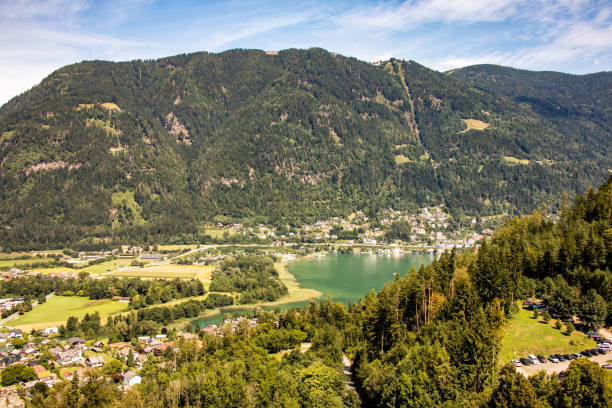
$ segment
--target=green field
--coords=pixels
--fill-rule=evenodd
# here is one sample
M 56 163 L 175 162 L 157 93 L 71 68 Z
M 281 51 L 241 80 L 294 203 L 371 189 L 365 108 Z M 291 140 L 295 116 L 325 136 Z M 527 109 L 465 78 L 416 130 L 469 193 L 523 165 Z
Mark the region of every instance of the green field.
M 94 275 L 108 272 L 116 270 L 118 266 L 126 266 L 131 264 L 134 259 L 116 259 L 109 261 L 77 269 L 74 271 L 81 272 L 87 272 Z
M 64 272 L 67 273 L 71 273 L 75 272 L 78 273 L 79 271 L 78 269 L 74 269 L 65 267 L 53 267 L 49 268 L 38 268 L 33 271 L 43 274 L 58 273 Z
M 596 343 L 590 339 L 583 333 L 575 331 L 570 336 L 564 335 L 565 327 L 560 331 L 554 328 L 554 320 L 547 324 L 543 322 L 541 318 L 537 320 L 533 319 L 532 312 L 521 308 L 517 315 L 510 319 L 506 324 L 504 335 L 501 344 L 501 348 L 499 356 L 499 364 L 507 364 L 510 360 L 524 357 L 528 354 L 543 355 L 547 357 L 551 354 L 580 352 L 585 349 L 596 347 Z
M 14 266 L 19 267 L 25 264 L 30 264 L 37 263 L 35 264 L 44 263 L 50 263 L 54 261 L 53 259 L 41 258 L 34 257 L 29 259 L 0 259 L 0 268 L 5 267 L 9 267 L 9 268 Z
M 24 256 L 27 256 L 33 258 L 37 256 L 35 255 L 41 254 L 46 256 L 47 254 L 51 254 L 55 255 L 57 254 L 61 254 L 61 250 L 45 250 L 43 251 L 38 251 L 18 252 L 4 253 L 0 253 L 0 259 L 4 259 L 5 260 L 9 259 L 13 259 Z M 42 258 L 38 258 L 36 259 L 40 259 Z
M 229 237 L 230 236 L 234 235 L 239 231 L 232 229 L 218 229 L 214 228 L 216 229 L 206 229 L 205 232 L 206 235 L 210 235 L 212 239 L 219 239 L 224 237 L 224 233 L 227 232 Z
M 112 301 L 108 299 L 90 301 L 88 297 L 68 296 L 54 296 L 41 305 L 35 306 L 32 310 L 17 318 L 6 323 L 12 327 L 27 328 L 25 329 L 48 327 L 64 323 L 71 316 L 75 316 L 81 319 L 87 313 L 91 314 L 98 311 L 102 317 L 113 314 L 123 312 L 128 310 L 128 304 Z
M 130 269 L 113 273 L 111 276 L 116 277 L 128 277 L 151 278 L 157 278 L 170 279 L 174 278 L 185 279 L 197 278 L 205 282 L 209 282 L 214 266 L 202 265 L 187 265 L 165 264 L 147 267 Z
M 171 244 L 167 245 L 158 245 L 157 247 L 159 251 L 181 251 L 186 249 L 189 250 L 196 249 L 198 245 L 194 244 Z M 149 250 L 153 250 L 153 246 L 151 246 Z

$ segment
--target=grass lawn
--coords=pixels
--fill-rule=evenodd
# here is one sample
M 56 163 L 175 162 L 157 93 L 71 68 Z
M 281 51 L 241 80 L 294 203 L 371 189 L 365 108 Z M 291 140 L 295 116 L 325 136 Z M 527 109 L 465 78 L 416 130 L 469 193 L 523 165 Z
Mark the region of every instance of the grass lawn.
M 103 352 L 101 352 L 97 353 L 90 350 L 86 350 L 83 354 L 84 358 L 97 355 L 97 356 L 101 356 L 105 364 L 109 363 L 109 362 L 114 359 L 109 355 Z
M 185 279 L 196 278 L 209 283 L 214 266 L 204 265 L 188 265 L 168 264 L 166 265 L 158 265 L 149 267 L 135 268 L 114 273 L 110 276 L 119 277 L 129 277 L 152 278 L 162 278 L 169 279 L 176 278 Z
M 554 328 L 554 319 L 549 323 L 544 323 L 542 319 L 535 320 L 531 311 L 526 310 L 521 308 L 517 315 L 510 319 L 506 324 L 504 336 L 501 343 L 501 348 L 499 356 L 499 365 L 507 364 L 511 360 L 526 356 L 527 354 L 542 355 L 547 357 L 551 354 L 580 352 L 585 349 L 596 347 L 596 343 L 583 333 L 575 331 L 569 336 L 564 333 L 565 327 L 560 331 Z
M 59 250 L 46 250 L 44 251 L 38 251 L 22 252 L 0 253 L 0 259 L 14 259 L 18 257 L 26 256 L 30 257 L 34 257 L 38 254 L 42 254 L 44 255 L 51 254 L 55 255 L 59 253 L 63 252 Z M 41 258 L 36 258 L 39 259 Z
M 129 259 L 131 258 L 126 259 L 122 258 L 123 259 L 116 259 L 109 261 L 96 264 L 82 268 L 77 269 L 74 271 L 81 272 L 87 272 L 94 275 L 105 273 L 111 271 L 116 270 L 118 266 L 127 266 L 131 264 L 134 259 Z
M 189 250 L 196 249 L 198 245 L 194 244 L 178 244 L 174 245 L 158 245 L 158 250 L 161 251 L 181 251 L 185 249 Z M 152 250 L 152 246 L 150 249 Z
M 229 237 L 230 236 L 234 235 L 239 231 L 232 229 L 205 229 L 205 235 L 210 235 L 212 239 L 216 239 L 223 238 L 225 232 L 227 232 Z
M 128 310 L 127 304 L 109 300 L 110 299 L 96 300 L 90 300 L 86 297 L 70 296 L 53 296 L 43 304 L 36 306 L 30 311 L 6 323 L 12 327 L 16 327 L 28 330 L 54 326 L 59 324 L 63 324 L 70 316 L 75 316 L 81 319 L 87 313 L 91 314 L 98 311 L 102 317 L 113 314 L 123 312 Z
M 65 267 L 56 267 L 54 268 L 38 268 L 32 271 L 34 271 L 42 274 L 59 273 L 63 272 L 67 273 L 71 273 L 75 272 L 78 273 L 79 271 L 78 269 L 74 269 Z
M 35 264 L 44 263 L 50 263 L 54 261 L 53 259 L 44 258 L 40 258 L 34 257 L 36 258 L 24 259 L 0 259 L 0 267 L 11 267 L 15 266 L 20 267 L 20 265 L 37 263 Z

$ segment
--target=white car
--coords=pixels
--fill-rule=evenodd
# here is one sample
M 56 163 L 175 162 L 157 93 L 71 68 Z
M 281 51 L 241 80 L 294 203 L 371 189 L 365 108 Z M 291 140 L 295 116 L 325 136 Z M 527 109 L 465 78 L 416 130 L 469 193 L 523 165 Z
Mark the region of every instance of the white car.
M 600 348 L 606 350 L 610 350 L 612 347 L 610 343 L 601 343 L 597 345 L 599 349 Z
M 512 364 L 516 367 L 521 367 L 522 365 L 523 364 L 519 361 L 517 360 L 512 360 L 511 363 Z
M 540 363 L 536 356 L 530 354 L 529 356 L 528 354 L 528 357 L 531 361 L 533 365 L 537 365 L 540 364 Z
M 548 360 L 552 362 L 553 363 L 559 363 L 559 360 L 555 357 L 551 355 L 552 356 L 549 356 Z

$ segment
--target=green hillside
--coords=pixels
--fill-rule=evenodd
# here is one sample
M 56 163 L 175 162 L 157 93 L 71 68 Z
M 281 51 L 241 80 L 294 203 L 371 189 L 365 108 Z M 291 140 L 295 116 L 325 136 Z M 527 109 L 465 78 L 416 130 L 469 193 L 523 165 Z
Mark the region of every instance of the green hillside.
M 576 110 L 548 112 L 535 102 L 527 102 L 507 90 L 514 87 L 509 80 L 478 83 L 460 69 L 451 75 L 435 72 L 413 62 L 392 60 L 377 66 L 317 49 L 280 51 L 277 56 L 254 50 L 233 50 L 218 54 L 198 53 L 150 61 L 112 62 L 90 61 L 64 67 L 0 108 L 0 246 L 14 248 L 172 239 L 188 241 L 203 233 L 199 226 L 220 216 L 273 224 L 297 224 L 362 209 L 373 215 L 383 208 L 408 209 L 445 202 L 453 214 L 527 213 L 544 202 L 555 208 L 565 191 L 571 196 L 605 180 L 612 165 L 609 139 L 611 126 L 609 91 L 612 83 L 612 73 L 575 77 L 552 73 L 538 73 L 544 80 L 520 80 L 537 74 L 519 70 L 516 74 L 527 95 L 548 95 L 563 107 L 574 101 Z M 546 77 L 556 78 L 561 94 L 556 100 Z M 486 72 L 483 68 L 473 67 L 471 73 Z M 587 93 L 585 84 L 596 90 Z

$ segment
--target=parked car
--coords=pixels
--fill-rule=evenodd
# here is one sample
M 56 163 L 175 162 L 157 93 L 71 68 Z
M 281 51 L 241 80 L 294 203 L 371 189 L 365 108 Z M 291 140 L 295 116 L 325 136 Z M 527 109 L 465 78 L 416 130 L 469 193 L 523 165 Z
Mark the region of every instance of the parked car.
M 525 358 L 521 358 L 520 361 L 523 365 L 528 366 L 532 365 L 532 363 L 530 359 Z
M 601 348 L 597 348 L 596 351 L 599 355 L 603 355 L 606 354 L 607 351 Z
M 610 350 L 612 347 L 610 343 L 606 343 L 604 342 L 605 343 L 600 343 L 598 344 L 598 348 L 604 349 L 606 350 Z
M 532 362 L 532 364 L 537 365 L 540 363 L 538 359 L 535 355 L 529 354 L 528 357 Z
M 577 359 L 581 357 L 581 354 L 577 353 L 573 353 L 572 356 L 574 356 L 574 359 Z
M 550 362 L 555 363 L 559 363 L 559 362 L 558 358 L 554 355 L 550 355 L 548 359 Z
M 522 365 L 522 363 L 520 361 L 516 360 L 511 360 L 511 364 L 515 366 L 516 367 L 521 367 Z
M 556 356 L 559 360 L 561 362 L 566 361 L 565 357 L 563 355 L 557 354 Z
M 540 355 L 538 355 L 537 358 L 538 359 L 540 363 L 546 363 L 547 361 L 545 357 Z
M 563 356 L 566 360 L 571 361 L 569 360 L 573 360 L 573 359 L 570 354 L 564 354 Z
M 606 364 L 602 365 L 602 368 L 607 369 L 612 369 L 612 364 Z
M 582 355 L 586 357 L 590 357 L 592 355 L 590 351 L 591 350 L 585 350 L 581 352 Z

